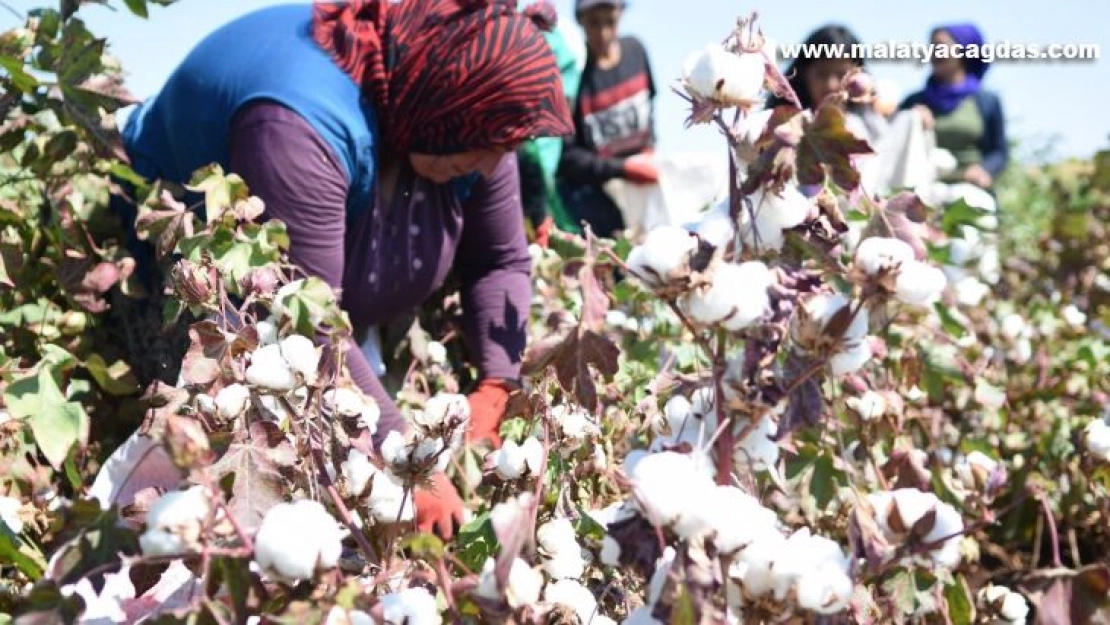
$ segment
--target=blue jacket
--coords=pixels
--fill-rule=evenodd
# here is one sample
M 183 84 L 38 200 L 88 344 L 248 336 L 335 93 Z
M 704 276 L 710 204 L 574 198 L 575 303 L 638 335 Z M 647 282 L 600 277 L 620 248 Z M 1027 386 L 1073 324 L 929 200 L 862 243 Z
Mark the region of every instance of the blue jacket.
M 998 175 L 1005 169 L 1009 159 L 1009 148 L 1005 126 L 1005 121 L 999 97 L 991 91 L 980 89 L 974 96 L 984 122 L 984 132 L 979 144 L 983 157 L 981 166 L 989 172 L 993 178 L 997 179 Z M 906 98 L 900 105 L 899 109 L 907 109 L 920 104 L 925 104 L 923 92 L 919 91 Z

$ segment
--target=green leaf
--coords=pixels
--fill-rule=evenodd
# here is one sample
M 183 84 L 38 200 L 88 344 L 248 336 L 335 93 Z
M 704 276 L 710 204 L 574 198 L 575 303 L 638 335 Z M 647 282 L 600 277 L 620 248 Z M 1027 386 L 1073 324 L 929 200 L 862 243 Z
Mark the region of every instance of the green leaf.
M 683 584 L 679 588 L 679 593 L 672 610 L 669 621 L 670 625 L 697 625 L 699 621 L 694 600 L 687 585 Z
M 966 580 L 963 576 L 958 576 L 954 583 L 946 586 L 944 592 L 949 620 L 953 625 L 969 625 L 974 622 L 976 612 L 971 593 Z
M 149 17 L 146 0 L 124 0 L 125 4 L 130 11 L 137 16 L 145 19 Z
M 3 68 L 7 73 L 12 85 L 19 90 L 25 93 L 29 93 L 39 86 L 39 82 L 35 77 L 24 70 L 24 65 L 21 60 L 15 58 L 7 55 L 0 55 L 0 68 Z
M 119 360 L 109 366 L 99 354 L 94 354 L 87 359 L 85 364 L 98 385 L 109 394 L 118 396 L 135 394 L 139 389 L 139 384 L 130 367 L 126 362 Z
M 433 534 L 425 533 L 419 533 L 406 538 L 402 543 L 402 548 L 406 550 L 410 553 L 410 557 L 423 560 L 427 562 L 437 562 L 443 559 L 445 554 L 445 546 L 442 540 Z
M 456 542 L 457 554 L 461 562 L 472 571 L 480 571 L 487 558 L 494 557 L 497 553 L 499 544 L 493 529 L 490 513 L 486 512 L 478 516 L 461 528 Z
M 0 522 L 0 562 L 9 563 L 13 565 L 21 572 L 33 581 L 39 579 L 45 571 L 47 564 L 43 555 L 26 543 L 8 527 L 6 523 Z
M 49 368 L 41 367 L 35 375 L 18 379 L 6 389 L 4 397 L 10 413 L 15 417 L 27 420 L 40 450 L 55 469 L 60 469 L 73 445 L 86 439 L 89 426 L 88 417 L 81 404 L 67 401 Z
M 820 455 L 814 464 L 813 472 L 810 484 L 810 493 L 815 498 L 818 509 L 825 509 L 829 503 L 836 495 L 841 474 L 834 468 L 832 458 L 828 455 Z
M 984 209 L 972 206 L 962 198 L 946 206 L 943 212 L 942 228 L 948 235 L 958 235 L 960 226 L 966 225 L 975 227 L 979 229 L 984 229 L 979 222 L 979 218 L 990 213 Z

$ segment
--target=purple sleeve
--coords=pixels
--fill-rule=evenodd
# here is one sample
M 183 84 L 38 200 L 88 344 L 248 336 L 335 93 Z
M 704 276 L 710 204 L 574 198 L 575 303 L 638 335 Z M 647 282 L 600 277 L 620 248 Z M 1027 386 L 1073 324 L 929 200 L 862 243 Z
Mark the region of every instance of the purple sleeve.
M 229 133 L 230 169 L 244 178 L 252 194 L 263 200 L 266 209 L 262 219 L 279 219 L 286 224 L 291 242 L 289 253 L 290 261 L 306 273 L 321 278 L 335 289 L 341 289 L 345 262 L 346 203 L 348 187 L 347 176 L 331 149 L 302 117 L 284 106 L 269 102 L 246 105 L 233 119 Z M 403 429 L 405 420 L 369 365 L 357 344 L 350 340 L 346 358 L 354 382 L 378 403 L 381 413 L 376 440 L 381 440 L 389 431 Z
M 455 266 L 462 283 L 465 337 L 483 378 L 516 380 L 519 376 L 522 355 L 526 342 L 531 295 L 531 262 L 524 230 L 517 164 L 514 154 L 507 154 L 491 177 L 478 181 L 465 205 L 463 229 Z

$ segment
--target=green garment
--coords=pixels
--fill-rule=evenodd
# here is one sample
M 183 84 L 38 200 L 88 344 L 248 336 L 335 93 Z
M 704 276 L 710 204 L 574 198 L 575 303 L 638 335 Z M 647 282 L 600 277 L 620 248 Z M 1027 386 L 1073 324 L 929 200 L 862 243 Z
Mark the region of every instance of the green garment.
M 963 180 L 964 172 L 972 165 L 980 163 L 983 157 L 980 145 L 985 129 L 983 117 L 973 97 L 967 97 L 952 111 L 945 115 L 936 115 L 935 120 L 935 131 L 937 147 L 945 149 L 952 153 L 957 162 L 957 168 L 943 180 L 946 182 L 958 182 Z
M 556 191 L 554 182 L 563 146 L 563 139 L 558 137 L 543 137 L 526 142 L 522 147 L 526 157 L 538 159 L 544 173 L 548 213 L 560 230 L 577 233 L 581 230 L 563 207 Z M 559 30 L 555 29 L 544 34 L 552 50 L 561 73 L 566 96 L 571 103 L 575 101 L 581 78 L 581 64 L 578 56 Z

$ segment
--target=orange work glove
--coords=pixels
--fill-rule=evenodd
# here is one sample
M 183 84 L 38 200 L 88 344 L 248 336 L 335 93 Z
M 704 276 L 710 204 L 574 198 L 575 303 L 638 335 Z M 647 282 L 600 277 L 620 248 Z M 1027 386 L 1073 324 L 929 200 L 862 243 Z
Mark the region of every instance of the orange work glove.
M 539 225 L 535 227 L 535 242 L 540 246 L 545 249 L 549 247 L 551 233 L 554 228 L 554 222 L 552 217 L 548 216 Z
M 432 475 L 432 485 L 415 489 L 413 495 L 417 527 L 419 532 L 434 533 L 446 541 L 453 537 L 456 522 L 461 527 L 464 522 L 462 501 L 454 485 L 445 473 L 436 473 Z
M 480 382 L 476 390 L 468 396 L 468 400 L 470 408 L 470 423 L 465 437 L 467 442 L 477 442 L 485 440 L 490 440 L 495 448 L 500 448 L 501 440 L 499 433 L 500 424 L 505 414 L 507 403 L 512 387 L 502 380 L 487 379 Z
M 645 154 L 637 154 L 626 159 L 623 163 L 623 177 L 630 182 L 637 184 L 650 184 L 657 183 L 659 179 L 659 175 L 658 170 L 651 155 Z

